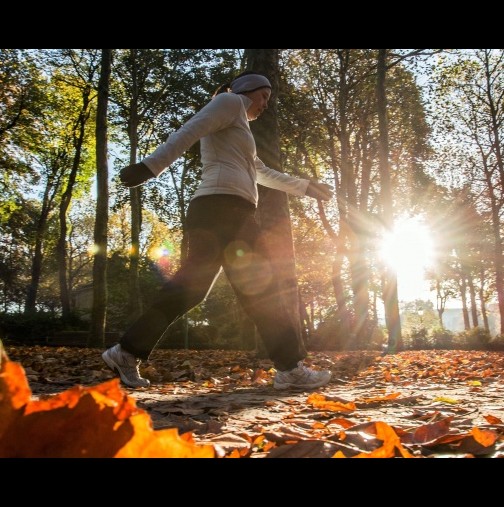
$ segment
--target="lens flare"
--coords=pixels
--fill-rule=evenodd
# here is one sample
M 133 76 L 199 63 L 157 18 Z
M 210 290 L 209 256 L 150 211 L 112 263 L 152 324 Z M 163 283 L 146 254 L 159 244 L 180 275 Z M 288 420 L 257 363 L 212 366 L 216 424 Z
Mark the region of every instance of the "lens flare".
M 385 263 L 397 272 L 399 299 L 410 300 L 420 298 L 425 295 L 427 283 L 425 279 L 425 270 L 432 264 L 434 251 L 434 247 L 430 231 L 420 217 L 412 217 L 398 220 L 393 232 L 384 235 L 380 248 L 380 256 Z
M 88 253 L 91 257 L 92 256 L 96 255 L 99 251 L 100 250 L 98 245 L 96 244 L 92 244 L 88 249 Z
M 166 241 L 159 245 L 155 245 L 151 247 L 147 253 L 147 255 L 151 262 L 155 265 L 158 272 L 163 278 L 167 278 L 173 274 L 172 272 L 176 263 L 173 262 L 173 257 L 175 250 L 173 243 Z

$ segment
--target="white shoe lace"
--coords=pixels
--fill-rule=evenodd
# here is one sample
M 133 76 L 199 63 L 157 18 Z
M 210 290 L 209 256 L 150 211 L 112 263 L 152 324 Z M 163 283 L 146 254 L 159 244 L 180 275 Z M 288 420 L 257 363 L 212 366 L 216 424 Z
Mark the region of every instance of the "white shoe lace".
M 121 352 L 122 360 L 120 364 L 122 368 L 127 376 L 131 376 L 137 379 L 143 380 L 140 374 L 139 367 L 141 363 L 141 360 L 136 358 L 136 357 L 126 351 L 122 350 Z
M 125 365 L 124 369 L 127 371 L 128 375 L 131 374 L 137 378 L 141 379 L 139 368 L 140 364 L 141 364 L 141 360 L 136 360 L 135 358 L 135 364 L 131 364 L 130 362 L 126 362 Z

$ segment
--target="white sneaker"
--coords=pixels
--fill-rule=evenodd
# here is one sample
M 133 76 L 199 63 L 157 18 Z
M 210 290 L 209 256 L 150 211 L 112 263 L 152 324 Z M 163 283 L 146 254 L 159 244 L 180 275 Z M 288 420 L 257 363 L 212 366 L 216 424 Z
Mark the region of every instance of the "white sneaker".
M 120 344 L 116 344 L 116 345 L 108 349 L 102 354 L 102 358 L 109 368 L 118 373 L 123 383 L 132 388 L 141 387 L 150 387 L 150 380 L 140 377 L 139 368 L 141 361 L 128 352 L 122 349 Z
M 290 388 L 309 389 L 317 388 L 326 384 L 330 381 L 332 373 L 327 370 L 314 370 L 303 365 L 303 361 L 299 361 L 297 367 L 286 371 L 277 371 L 274 381 L 274 388 L 281 390 Z

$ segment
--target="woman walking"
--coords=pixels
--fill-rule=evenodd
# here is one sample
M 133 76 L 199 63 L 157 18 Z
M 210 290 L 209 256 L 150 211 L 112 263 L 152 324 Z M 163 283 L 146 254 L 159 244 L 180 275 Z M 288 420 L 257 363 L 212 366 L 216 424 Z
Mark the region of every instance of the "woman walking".
M 254 322 L 277 371 L 274 381 L 275 389 L 299 388 L 310 389 L 325 385 L 331 379 L 331 372 L 310 369 L 302 363 L 306 353 L 300 334 L 278 295 L 278 283 L 255 216 L 258 199 L 257 183 L 298 196 L 307 195 L 314 198 L 328 200 L 332 195 L 331 186 L 293 177 L 267 167 L 257 156 L 255 142 L 249 126 L 267 107 L 271 94 L 271 84 L 264 75 L 246 71 L 218 89 L 211 101 L 143 161 L 123 168 L 120 173 L 121 182 L 128 187 L 135 187 L 160 174 L 197 141 L 201 140 L 202 179 L 189 205 L 185 227 L 188 243 L 188 255 L 175 275 L 163 285 L 154 304 L 125 332 L 119 343 L 102 354 L 103 360 L 129 387 L 146 387 L 151 384 L 139 374 L 140 361 L 147 359 L 168 327 L 206 297 L 219 273 L 223 268 L 240 303 Z

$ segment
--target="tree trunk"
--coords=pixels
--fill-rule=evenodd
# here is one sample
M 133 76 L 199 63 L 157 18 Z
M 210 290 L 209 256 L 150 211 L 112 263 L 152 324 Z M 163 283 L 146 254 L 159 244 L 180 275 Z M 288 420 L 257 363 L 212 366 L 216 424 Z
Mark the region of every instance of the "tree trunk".
M 76 123 L 75 151 L 71 170 L 65 191 L 62 196 L 59 208 L 59 220 L 60 232 L 56 249 L 57 253 L 60 291 L 60 299 L 62 307 L 62 317 L 63 321 L 68 321 L 71 312 L 70 287 L 68 282 L 67 269 L 67 213 L 69 208 L 80 163 L 81 156 L 85 133 L 86 124 L 89 117 L 89 108 L 91 91 L 91 87 L 87 86 L 83 91 L 82 97 L 83 101 L 83 105 Z
M 288 199 L 287 194 L 276 190 L 259 186 L 259 194 L 258 217 L 271 251 L 273 266 L 278 278 L 280 293 L 278 297 L 283 299 L 293 323 L 301 336 L 301 324 L 299 312 L 299 303 L 294 251 Z M 255 137 L 258 155 L 268 167 L 282 171 L 277 112 L 277 101 L 279 86 L 279 71 L 278 67 L 279 59 L 278 49 L 246 49 L 245 54 L 248 69 L 267 75 L 272 85 L 272 95 L 270 99 L 268 109 L 262 114 L 261 118 L 251 123 L 251 129 Z
M 129 295 L 128 299 L 129 307 L 129 318 L 131 322 L 135 321 L 142 312 L 142 301 L 139 282 L 139 265 L 140 237 L 142 221 L 141 187 L 130 188 L 131 224 L 131 244 L 129 274 Z M 130 105 L 128 127 L 128 133 L 130 144 L 130 164 L 136 163 L 138 147 L 138 126 L 139 122 L 138 111 L 138 103 L 137 98 L 139 93 L 136 73 L 134 65 L 132 72 L 132 97 Z M 136 65 L 136 49 L 130 49 L 132 53 L 131 58 Z
M 487 164 L 486 159 L 483 159 L 483 164 L 485 175 L 486 187 L 490 198 L 491 208 L 491 224 L 493 240 L 493 262 L 495 277 L 495 290 L 497 294 L 500 322 L 500 334 L 504 336 L 504 262 L 501 229 L 500 211 L 501 209 L 500 200 L 496 194 L 496 188 L 492 181 L 492 172 Z
M 476 292 L 472 276 L 468 276 L 468 282 L 470 298 L 470 302 L 472 322 L 473 327 L 479 327 L 477 308 L 476 297 Z
M 504 336 L 504 273 L 502 240 L 500 230 L 499 214 L 493 208 L 492 215 L 497 215 L 492 217 L 492 225 L 494 240 L 494 259 L 495 281 L 495 285 L 498 299 L 498 303 L 500 319 L 500 334 Z
M 95 250 L 93 268 L 93 302 L 91 326 L 88 345 L 95 347 L 103 347 L 105 343 L 106 311 L 107 305 L 107 247 L 108 225 L 108 202 L 109 198 L 108 181 L 108 164 L 107 157 L 108 153 L 107 126 L 107 115 L 112 56 L 112 49 L 103 49 L 101 57 L 101 68 L 98 89 L 98 97 L 96 119 L 96 152 L 97 174 L 97 198 L 94 237 Z
M 484 325 L 484 329 L 488 332 L 490 332 L 488 317 L 486 306 L 484 289 L 485 275 L 483 267 L 480 271 L 480 284 L 479 289 L 480 309 Z
M 303 300 L 302 296 L 300 291 L 298 289 L 299 311 L 301 323 L 301 331 L 304 343 L 308 343 L 311 336 L 313 332 L 313 323 L 310 319 L 310 317 L 307 311 L 307 307 Z
M 353 331 L 358 345 L 364 345 L 367 340 L 366 323 L 368 319 L 369 306 L 368 293 L 363 246 L 356 228 L 359 211 L 357 203 L 357 192 L 353 166 L 350 156 L 350 133 L 347 115 L 349 91 L 347 80 L 347 72 L 349 64 L 349 50 L 338 50 L 339 64 L 339 84 L 338 105 L 340 124 L 339 139 L 340 143 L 341 175 L 341 194 L 345 209 L 345 215 L 339 218 L 346 226 L 342 228 L 348 247 L 348 259 L 350 267 L 354 314 Z
M 42 252 L 42 248 L 43 234 L 45 230 L 47 217 L 43 221 L 41 216 L 37 227 L 34 252 L 32 262 L 30 283 L 28 287 L 24 313 L 27 314 L 34 313 L 36 309 L 36 301 L 41 274 L 43 253 Z
M 443 316 L 445 309 L 447 298 L 442 292 L 440 280 L 436 277 L 436 290 L 437 294 L 436 301 L 438 316 L 440 324 L 441 329 L 445 330 L 444 329 Z
M 330 140 L 331 144 L 331 165 L 334 177 L 336 197 L 339 221 L 339 233 L 337 234 L 331 226 L 325 212 L 324 206 L 319 202 L 319 215 L 324 228 L 331 239 L 334 247 L 334 259 L 332 265 L 332 270 L 331 279 L 337 304 L 336 318 L 339 324 L 339 328 L 344 336 L 348 337 L 351 332 L 350 313 L 347 303 L 347 298 L 342 280 L 342 274 L 344 258 L 348 254 L 345 243 L 345 238 L 347 225 L 346 218 L 346 198 L 338 177 L 338 159 L 336 149 L 336 141 L 334 138 L 334 133 L 329 129 Z M 338 337 L 334 337 L 336 341 Z
M 499 172 L 501 188 L 504 187 L 504 162 L 502 142 L 501 138 L 502 120 L 502 91 L 498 96 L 497 105 L 495 102 L 494 93 L 492 93 L 495 77 L 491 71 L 491 66 L 489 58 L 489 50 L 485 50 L 485 61 L 486 93 L 488 102 L 490 106 L 490 111 L 492 127 L 493 145 L 497 166 Z M 493 186 L 487 176 L 487 185 L 491 193 L 492 209 L 492 226 L 495 242 L 494 251 L 495 283 L 498 301 L 500 320 L 500 334 L 504 336 L 504 275 L 503 254 L 499 206 L 495 198 Z
M 386 88 L 385 84 L 386 76 L 386 67 L 387 49 L 378 49 L 377 84 L 376 89 L 379 126 L 379 163 L 380 185 L 380 198 L 383 215 L 383 221 L 387 231 L 393 231 L 393 208 L 389 162 L 389 151 L 388 134 Z M 385 309 L 385 317 L 388 334 L 388 352 L 392 353 L 402 349 L 402 339 L 397 286 L 397 275 L 391 268 L 385 268 L 383 279 L 383 297 Z
M 368 205 L 371 180 L 372 161 L 369 156 L 369 140 L 367 139 L 369 132 L 363 128 L 362 136 L 361 181 L 358 215 L 353 221 L 353 228 L 359 243 L 358 255 L 356 261 L 357 266 L 354 268 L 356 273 L 358 282 L 356 286 L 357 293 L 355 310 L 357 318 L 357 325 L 362 327 L 358 327 L 357 332 L 357 341 L 363 343 L 368 344 L 372 337 L 376 326 L 377 320 L 372 318 L 370 304 L 370 281 L 372 277 L 368 259 L 371 244 L 370 215 L 369 216 Z
M 51 187 L 50 178 L 49 179 L 43 197 L 41 213 L 37 223 L 35 238 L 35 246 L 32 261 L 31 274 L 30 283 L 27 290 L 24 312 L 26 314 L 34 313 L 36 309 L 37 294 L 41 276 L 43 256 L 43 242 L 44 236 L 47 226 L 48 217 L 52 206 L 51 204 L 57 189 Z
M 465 277 L 462 274 L 460 282 L 460 289 L 462 305 L 462 309 L 464 324 L 464 328 L 466 331 L 470 329 L 469 313 L 467 303 L 467 286 Z
M 240 340 L 241 345 L 244 350 L 255 350 L 257 347 L 257 343 L 256 328 L 254 323 L 252 320 L 245 312 L 242 308 L 239 308 L 239 318 Z

